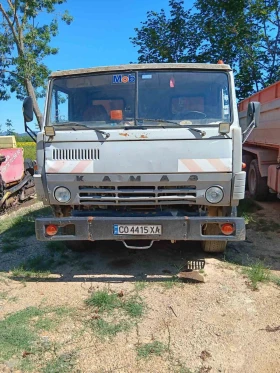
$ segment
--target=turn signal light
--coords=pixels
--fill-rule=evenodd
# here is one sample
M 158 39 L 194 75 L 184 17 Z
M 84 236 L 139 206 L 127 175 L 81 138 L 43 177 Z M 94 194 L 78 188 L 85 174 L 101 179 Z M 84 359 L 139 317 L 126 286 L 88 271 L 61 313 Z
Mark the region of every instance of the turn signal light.
M 52 236 L 56 235 L 58 231 L 58 227 L 55 225 L 48 225 L 47 227 L 46 225 L 45 231 L 48 236 Z
M 222 233 L 225 235 L 231 235 L 235 230 L 235 228 L 233 224 L 229 223 L 224 223 L 226 224 L 222 224 L 221 229 Z

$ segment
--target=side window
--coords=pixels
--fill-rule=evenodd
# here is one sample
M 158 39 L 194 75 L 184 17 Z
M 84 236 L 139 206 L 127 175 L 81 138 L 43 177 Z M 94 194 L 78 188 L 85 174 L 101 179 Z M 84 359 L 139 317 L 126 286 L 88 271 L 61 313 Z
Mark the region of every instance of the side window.
M 51 122 L 54 123 L 60 123 L 69 121 L 69 96 L 68 94 L 61 91 L 53 90 L 52 100 L 51 111 Z

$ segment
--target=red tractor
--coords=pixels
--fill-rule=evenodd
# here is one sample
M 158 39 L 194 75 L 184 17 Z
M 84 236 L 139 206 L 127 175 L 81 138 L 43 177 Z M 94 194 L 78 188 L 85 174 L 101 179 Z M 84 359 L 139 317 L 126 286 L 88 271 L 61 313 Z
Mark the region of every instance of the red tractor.
M 34 196 L 35 192 L 34 180 L 33 179 L 35 162 L 29 159 L 24 159 L 22 148 L 17 148 L 15 138 L 14 136 L 1 136 L 0 139 L 0 212 L 18 204 Z

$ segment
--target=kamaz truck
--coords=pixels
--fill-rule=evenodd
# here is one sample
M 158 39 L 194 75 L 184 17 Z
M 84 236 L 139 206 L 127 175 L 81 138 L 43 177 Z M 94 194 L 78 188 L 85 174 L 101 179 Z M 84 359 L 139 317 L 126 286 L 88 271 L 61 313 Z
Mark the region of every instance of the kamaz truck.
M 53 209 L 54 217 L 36 219 L 36 233 L 38 241 L 75 241 L 78 246 L 84 241 L 114 240 L 122 241 L 127 248 L 138 249 L 150 248 L 155 241 L 201 241 L 205 252 L 223 252 L 228 241 L 245 240 L 245 226 L 243 218 L 237 217 L 236 211 L 240 200 L 244 198 L 246 173 L 242 169 L 242 141 L 258 123 L 259 105 L 255 102 L 249 103 L 246 120 L 242 130 L 239 123 L 233 73 L 229 66 L 221 62 L 217 64 L 136 64 L 52 72 L 49 80 L 44 117 L 37 135 L 37 169 L 34 176 L 38 198 Z M 26 97 L 23 106 L 25 125 L 33 119 L 32 98 Z

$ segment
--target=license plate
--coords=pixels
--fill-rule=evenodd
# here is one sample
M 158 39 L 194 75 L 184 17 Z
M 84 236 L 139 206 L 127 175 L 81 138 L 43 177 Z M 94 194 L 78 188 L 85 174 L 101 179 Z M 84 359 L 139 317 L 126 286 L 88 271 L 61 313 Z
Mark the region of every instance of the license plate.
M 114 235 L 161 235 L 162 233 L 162 226 L 160 225 L 114 225 L 113 227 L 113 231 Z

